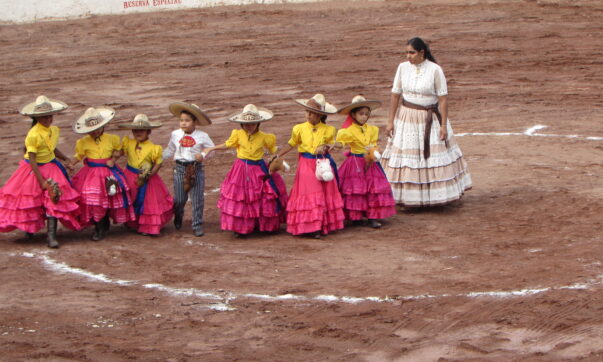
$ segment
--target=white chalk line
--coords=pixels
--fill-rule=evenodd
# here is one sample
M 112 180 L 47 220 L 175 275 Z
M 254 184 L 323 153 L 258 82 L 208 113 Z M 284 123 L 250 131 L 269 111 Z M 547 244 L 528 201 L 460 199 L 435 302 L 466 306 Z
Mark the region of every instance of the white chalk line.
M 102 274 L 95 273 L 79 268 L 72 267 L 65 263 L 57 261 L 48 256 L 48 251 L 35 254 L 27 252 L 20 254 L 20 256 L 40 260 L 46 268 L 61 274 L 73 274 L 95 282 L 107 283 L 125 287 L 134 286 L 140 286 L 144 288 L 160 291 L 168 295 L 178 297 L 191 297 L 210 301 L 204 306 L 211 310 L 222 311 L 230 311 L 236 309 L 229 304 L 234 300 L 241 299 L 253 299 L 272 302 L 285 301 L 320 302 L 355 304 L 364 302 L 381 303 L 392 303 L 396 301 L 413 301 L 427 299 L 454 297 L 477 298 L 481 297 L 500 298 L 506 298 L 530 296 L 556 290 L 585 290 L 603 283 L 603 274 L 584 282 L 577 282 L 570 285 L 555 287 L 526 288 L 521 290 L 503 291 L 482 291 L 453 294 L 427 294 L 391 297 L 357 297 L 328 295 L 308 296 L 288 294 L 273 296 L 273 295 L 249 293 L 239 294 L 228 292 L 215 293 L 192 288 L 175 288 L 157 283 L 142 283 L 138 281 L 115 279 Z M 18 254 L 10 254 L 14 256 Z
M 473 136 L 519 136 L 542 137 L 566 138 L 571 139 L 582 139 L 595 141 L 599 141 L 603 140 L 603 137 L 592 136 L 572 135 L 545 134 L 535 132 L 549 127 L 545 125 L 536 125 L 531 127 L 520 133 L 518 132 L 509 132 L 487 133 L 478 132 L 470 133 L 463 133 L 455 134 L 456 137 Z

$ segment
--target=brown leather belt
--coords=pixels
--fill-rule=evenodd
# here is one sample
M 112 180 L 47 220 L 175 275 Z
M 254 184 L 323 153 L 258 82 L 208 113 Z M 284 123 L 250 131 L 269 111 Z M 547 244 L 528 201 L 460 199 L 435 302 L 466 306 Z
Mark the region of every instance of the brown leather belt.
M 407 101 L 403 99 L 402 102 L 403 106 L 411 109 L 422 110 L 427 111 L 425 122 L 424 145 L 424 158 L 427 159 L 430 157 L 430 136 L 433 119 L 433 113 L 435 113 L 439 123 L 442 125 L 442 118 L 441 114 L 438 109 L 439 103 L 436 103 L 426 107 L 416 104 Z M 448 143 L 446 139 L 445 144 L 448 148 Z

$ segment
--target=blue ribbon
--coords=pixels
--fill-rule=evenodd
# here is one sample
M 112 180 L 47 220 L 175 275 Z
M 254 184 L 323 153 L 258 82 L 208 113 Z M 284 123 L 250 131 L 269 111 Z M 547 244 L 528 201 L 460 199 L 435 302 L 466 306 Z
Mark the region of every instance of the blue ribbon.
M 145 182 L 143 186 L 139 187 L 138 188 L 135 200 L 134 201 L 134 208 L 136 215 L 140 215 L 143 213 L 144 207 L 144 202 L 146 194 L 147 188 L 147 182 Z M 142 170 L 135 168 L 128 164 L 127 169 L 136 174 L 141 174 Z
M 257 161 L 239 158 L 240 160 L 249 165 L 255 165 L 260 166 L 261 169 L 267 177 L 270 185 L 273 190 L 277 196 L 276 205 L 276 209 L 277 213 L 281 211 L 280 198 L 280 193 L 273 178 L 272 177 L 266 164 L 263 159 Z
M 127 194 L 125 186 L 125 176 L 121 170 L 116 166 L 110 167 L 105 164 L 101 163 L 92 162 L 87 159 L 85 164 L 91 167 L 104 167 L 108 168 L 116 179 L 122 191 L 123 203 L 125 209 L 129 206 L 128 201 Z
M 57 160 L 59 159 L 54 158 L 53 160 L 46 163 L 39 163 L 38 161 L 37 165 L 42 166 L 48 163 L 52 163 L 56 165 L 60 170 L 69 183 L 71 184 L 71 182 L 67 171 L 60 161 Z M 27 159 L 23 159 L 29 164 L 31 162 Z
M 339 184 L 339 180 L 338 171 L 336 163 L 330 154 L 320 155 L 315 155 L 310 153 L 304 152 L 299 154 L 303 157 L 309 159 L 315 159 L 319 158 L 321 159 L 325 158 L 329 159 L 330 164 L 334 172 L 335 177 L 337 181 L 337 184 Z

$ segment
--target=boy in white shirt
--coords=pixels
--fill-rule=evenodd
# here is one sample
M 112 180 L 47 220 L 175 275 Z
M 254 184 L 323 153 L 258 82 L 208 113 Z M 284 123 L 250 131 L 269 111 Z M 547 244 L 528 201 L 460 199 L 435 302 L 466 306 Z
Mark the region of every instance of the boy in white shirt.
M 215 146 L 207 133 L 196 129 L 196 125 L 211 125 L 211 120 L 197 105 L 181 102 L 171 103 L 169 109 L 172 114 L 179 118 L 180 129 L 173 131 L 169 142 L 163 153 L 163 159 L 167 160 L 173 157 L 175 162 L 173 183 L 174 187 L 174 225 L 177 230 L 181 229 L 183 218 L 184 210 L 190 191 L 192 199 L 192 227 L 194 235 L 199 237 L 204 235 L 203 227 L 204 187 L 203 149 Z

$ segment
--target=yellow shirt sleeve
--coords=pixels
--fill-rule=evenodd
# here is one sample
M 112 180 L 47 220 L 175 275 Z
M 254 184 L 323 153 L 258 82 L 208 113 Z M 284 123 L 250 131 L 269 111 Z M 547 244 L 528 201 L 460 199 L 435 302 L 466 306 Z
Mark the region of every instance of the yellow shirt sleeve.
M 371 146 L 376 146 L 378 143 L 379 128 L 376 126 L 369 126 L 372 130 L 372 132 L 370 142 Z
M 232 130 L 231 134 L 229 138 L 225 143 L 225 146 L 231 148 L 237 148 L 239 144 L 238 138 L 238 130 L 234 129 L 236 130 Z
M 327 144 L 331 144 L 333 143 L 335 139 L 336 131 L 335 127 L 331 126 L 327 126 L 327 130 L 325 131 L 324 142 Z
M 112 137 L 111 142 L 112 140 L 112 146 L 113 150 L 119 151 L 122 150 L 122 144 L 118 135 L 111 135 Z
M 39 136 L 32 127 L 28 133 L 25 140 L 26 153 L 37 153 L 39 148 L 41 144 L 41 140 Z
M 123 151 L 126 156 L 128 155 L 128 149 L 130 141 L 129 137 L 128 136 L 124 136 L 122 140 L 122 145 Z
M 353 140 L 352 136 L 349 131 L 349 130 L 345 128 L 339 130 L 336 137 L 336 141 L 342 143 L 343 145 L 348 146 Z
M 272 154 L 273 154 L 277 152 L 276 137 L 274 134 L 266 134 L 264 140 L 264 145 L 267 150 Z
M 162 146 L 158 145 L 154 145 L 154 147 L 151 154 L 152 162 L 156 165 L 162 163 L 163 159 L 162 155 L 163 151 L 163 150 Z
M 75 153 L 74 157 L 79 160 L 82 160 L 85 156 L 85 152 L 83 144 L 84 140 L 85 139 L 81 138 L 76 141 L 75 149 Z
M 291 147 L 295 147 L 301 144 L 301 137 L 300 126 L 302 125 L 295 125 L 292 130 L 291 137 L 288 142 L 288 143 Z

